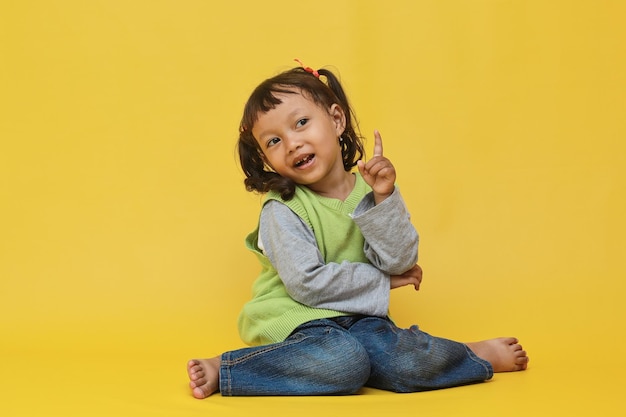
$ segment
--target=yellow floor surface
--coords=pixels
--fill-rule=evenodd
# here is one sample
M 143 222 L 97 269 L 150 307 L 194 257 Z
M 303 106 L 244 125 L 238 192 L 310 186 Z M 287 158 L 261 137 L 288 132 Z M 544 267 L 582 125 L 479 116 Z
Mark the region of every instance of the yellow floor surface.
M 178 416 L 182 417 L 200 415 L 223 416 L 378 416 L 382 415 L 471 416 L 623 416 L 625 410 L 623 400 L 623 376 L 626 371 L 623 361 L 613 361 L 609 350 L 605 356 L 588 356 L 580 349 L 543 349 L 536 347 L 530 369 L 524 372 L 498 374 L 490 381 L 479 384 L 430 392 L 410 394 L 397 394 L 366 388 L 358 395 L 343 397 L 306 397 L 232 398 L 216 395 L 204 400 L 195 400 L 189 393 L 185 369 L 186 355 L 181 352 L 157 353 L 47 352 L 43 349 L 21 354 L 3 354 L 0 371 L 0 416 Z
M 526 372 L 496 375 L 494 379 L 486 383 L 438 391 L 412 394 L 395 394 L 366 388 L 358 395 L 346 397 L 314 397 L 230 398 L 217 395 L 205 400 L 196 400 L 189 395 L 184 368 L 186 358 L 179 354 L 152 355 L 148 354 L 115 355 L 95 354 L 49 354 L 3 356 L 0 374 L 0 415 L 5 416 L 178 416 L 183 417 L 200 415 L 223 416 L 393 416 L 561 416 L 624 416 L 622 376 L 626 370 L 623 364 L 608 369 L 600 357 L 598 361 L 578 357 L 570 351 L 550 357 L 542 357 L 540 352 L 535 352 L 535 364 Z

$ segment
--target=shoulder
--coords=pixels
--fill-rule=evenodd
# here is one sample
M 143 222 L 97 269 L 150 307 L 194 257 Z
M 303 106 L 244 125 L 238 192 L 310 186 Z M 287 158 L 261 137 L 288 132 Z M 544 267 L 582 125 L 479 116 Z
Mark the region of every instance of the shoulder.
M 309 194 L 313 192 L 304 187 L 297 185 L 295 195 L 289 200 L 283 199 L 278 192 L 271 191 L 266 194 L 263 204 L 263 209 L 264 211 L 266 206 L 271 205 L 271 210 L 277 210 L 283 213 L 287 210 L 289 210 L 301 219 L 308 225 L 312 227 L 309 215 L 310 207 L 315 204 L 315 203 Z
M 288 240 L 296 236 L 302 238 L 306 238 L 310 240 L 314 240 L 312 228 L 304 222 L 305 221 L 288 207 L 280 202 L 273 200 L 266 203 L 262 209 L 260 216 L 258 230 L 258 242 L 259 248 L 264 251 L 267 249 L 263 243 L 270 243 L 270 248 L 275 246 L 270 242 L 284 242 L 284 238 Z
M 269 200 L 263 205 L 260 216 L 260 227 L 270 228 L 277 227 L 279 228 L 284 227 L 288 227 L 296 225 L 301 226 L 308 223 L 289 206 L 278 200 Z
M 261 218 L 271 216 L 286 217 L 284 216 L 296 215 L 283 201 L 274 199 L 268 199 L 263 205 L 261 211 Z

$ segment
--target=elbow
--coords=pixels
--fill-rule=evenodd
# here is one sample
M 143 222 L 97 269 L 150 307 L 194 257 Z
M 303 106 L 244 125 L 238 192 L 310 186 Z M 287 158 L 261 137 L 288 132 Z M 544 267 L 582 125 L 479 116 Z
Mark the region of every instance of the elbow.
M 416 234 L 413 242 L 409 245 L 407 245 L 407 249 L 401 253 L 389 253 L 384 258 L 388 262 L 383 262 L 381 258 L 376 260 L 381 264 L 377 264 L 379 269 L 384 272 L 391 275 L 400 275 L 412 268 L 418 263 L 418 242 L 419 240 Z
M 408 254 L 408 256 L 396 256 L 392 262 L 382 263 L 384 262 L 377 262 L 376 260 L 372 260 L 372 264 L 376 266 L 379 270 L 389 275 L 400 275 L 414 267 L 416 265 L 418 257 L 416 251 L 412 254 Z

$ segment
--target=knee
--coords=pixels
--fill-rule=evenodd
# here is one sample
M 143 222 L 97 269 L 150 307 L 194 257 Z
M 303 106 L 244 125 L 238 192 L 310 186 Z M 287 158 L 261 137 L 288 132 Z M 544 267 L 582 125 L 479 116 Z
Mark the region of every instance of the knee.
M 329 338 L 326 347 L 326 357 L 320 377 L 322 383 L 332 388 L 332 394 L 341 395 L 354 394 L 366 384 L 370 376 L 370 363 L 369 356 L 366 350 L 356 339 L 345 333 L 340 333 L 337 337 Z

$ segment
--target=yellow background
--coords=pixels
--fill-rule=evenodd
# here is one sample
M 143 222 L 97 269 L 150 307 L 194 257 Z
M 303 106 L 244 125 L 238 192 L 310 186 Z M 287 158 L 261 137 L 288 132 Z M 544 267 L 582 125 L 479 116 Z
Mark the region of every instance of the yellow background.
M 270 1 L 134 0 L 49 1 L 3 0 L 0 6 L 0 414 L 4 416 L 133 415 L 443 415 L 622 415 L 625 346 L 626 124 L 626 6 L 623 1 L 543 0 Z M 371 154 L 373 128 L 381 129 L 387 156 L 395 163 L 401 188 L 421 236 L 420 263 L 426 272 L 420 293 L 403 288 L 393 292 L 393 315 L 402 326 L 416 323 L 431 333 L 467 342 L 499 335 L 518 335 L 532 359 L 528 372 L 502 375 L 485 384 L 420 394 L 400 395 L 371 390 L 350 398 L 213 398 L 195 402 L 188 393 L 185 368 L 187 358 L 211 356 L 240 346 L 235 320 L 258 270 L 255 258 L 243 248 L 244 235 L 256 225 L 260 197 L 245 192 L 234 149 L 242 106 L 257 82 L 295 65 L 292 59 L 337 70 L 357 112 Z

